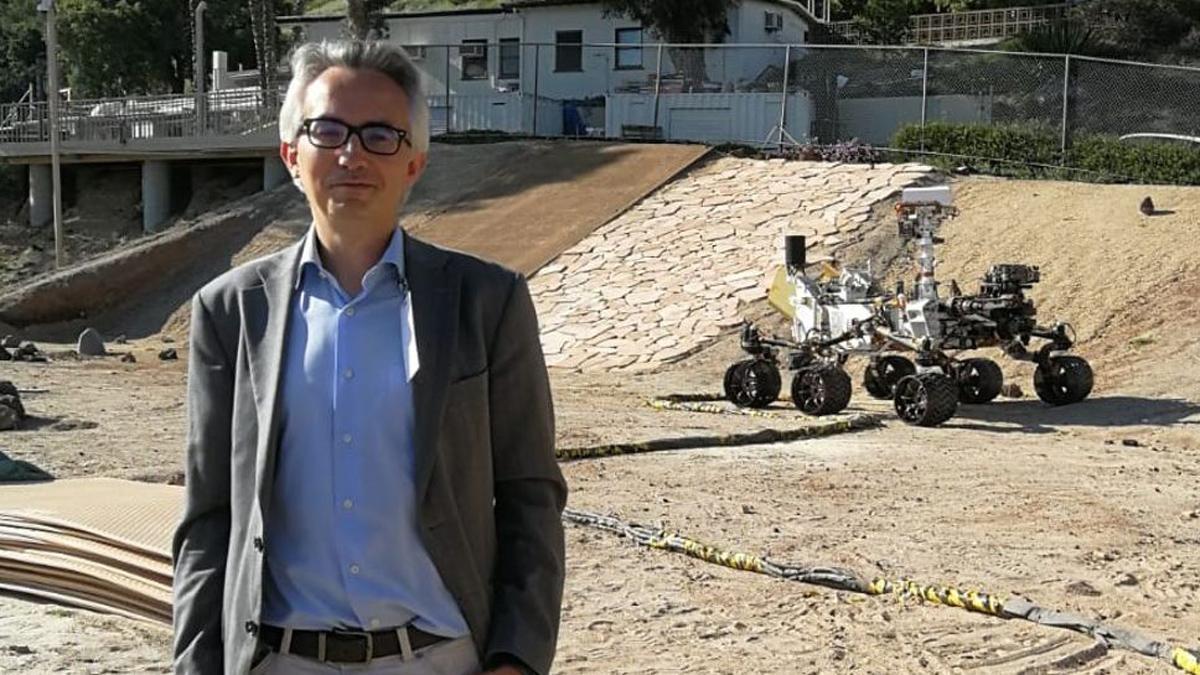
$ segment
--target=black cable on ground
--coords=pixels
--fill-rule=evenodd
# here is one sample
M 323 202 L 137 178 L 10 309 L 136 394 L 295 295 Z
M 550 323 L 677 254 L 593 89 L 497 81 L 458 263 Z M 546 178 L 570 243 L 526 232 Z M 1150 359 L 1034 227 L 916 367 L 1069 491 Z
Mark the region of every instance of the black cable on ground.
M 1196 652 L 1147 638 L 1133 631 L 1108 626 L 1079 615 L 1042 608 L 1023 598 L 1008 598 L 973 590 L 923 584 L 907 579 L 893 581 L 881 578 L 870 579 L 845 568 L 810 566 L 776 562 L 764 557 L 718 548 L 667 530 L 626 523 L 616 518 L 567 508 L 561 516 L 565 522 L 599 529 L 630 539 L 640 545 L 682 554 L 717 565 L 840 590 L 877 596 L 890 595 L 899 599 L 916 599 L 923 602 L 955 607 L 1004 619 L 1022 619 L 1046 626 L 1062 628 L 1091 636 L 1106 648 L 1123 649 L 1162 660 L 1191 675 L 1200 675 L 1200 662 Z
M 785 442 L 830 435 L 878 426 L 879 420 L 876 416 L 865 414 L 855 414 L 789 429 L 767 429 L 744 433 L 706 435 L 656 439 L 648 441 L 556 449 L 556 457 L 561 460 L 573 460 L 605 457 L 648 452 L 713 447 L 724 447 Z

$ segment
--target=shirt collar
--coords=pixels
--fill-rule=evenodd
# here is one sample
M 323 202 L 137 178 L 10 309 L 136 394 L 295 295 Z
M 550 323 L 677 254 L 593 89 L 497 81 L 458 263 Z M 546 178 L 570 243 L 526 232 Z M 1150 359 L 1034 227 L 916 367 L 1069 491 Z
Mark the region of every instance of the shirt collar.
M 305 269 L 312 266 L 317 272 L 323 272 L 325 269 L 318 253 L 315 226 L 310 226 L 305 236 L 302 247 L 296 279 L 295 288 L 299 289 L 303 281 Z M 406 287 L 404 259 L 404 234 L 397 225 L 390 240 L 377 265 L 391 265 L 396 270 L 396 278 Z

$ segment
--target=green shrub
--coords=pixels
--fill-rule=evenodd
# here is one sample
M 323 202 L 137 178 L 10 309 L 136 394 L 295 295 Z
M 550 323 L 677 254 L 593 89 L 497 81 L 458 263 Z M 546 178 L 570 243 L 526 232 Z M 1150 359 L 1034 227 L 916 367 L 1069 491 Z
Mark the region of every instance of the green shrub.
M 1073 137 L 1064 158 L 1061 152 L 1061 138 L 1059 130 L 1036 125 L 990 125 L 935 122 L 926 125 L 923 130 L 919 124 L 904 125 L 893 137 L 892 147 L 902 150 L 931 152 L 949 156 L 930 155 L 926 161 L 945 169 L 967 164 L 979 172 L 1016 177 L 1049 177 L 1106 182 L 1162 183 L 1200 185 L 1200 148 L 1165 142 L 1119 141 L 1115 136 L 1085 135 Z

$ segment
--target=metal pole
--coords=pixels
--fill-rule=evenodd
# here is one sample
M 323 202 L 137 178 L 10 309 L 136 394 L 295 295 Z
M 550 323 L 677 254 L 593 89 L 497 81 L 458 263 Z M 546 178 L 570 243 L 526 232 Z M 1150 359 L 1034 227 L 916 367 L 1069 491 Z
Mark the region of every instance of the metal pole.
M 788 91 L 788 82 L 790 66 L 790 54 L 791 46 L 790 44 L 785 47 L 785 61 L 783 70 L 782 91 L 782 98 L 779 123 L 779 150 L 783 151 L 784 140 L 786 133 L 786 118 Z
M 46 12 L 47 27 L 46 38 L 48 77 L 49 124 L 52 172 L 52 190 L 55 248 L 55 268 L 61 268 L 64 264 L 64 250 L 62 220 L 61 189 L 61 171 L 59 151 L 58 106 L 59 87 L 58 82 L 56 17 L 54 0 L 40 0 L 38 10 Z
M 1063 96 L 1062 122 L 1061 133 L 1060 160 L 1060 164 L 1065 164 L 1066 158 L 1068 119 L 1069 89 L 1070 67 L 1070 54 L 1065 55 L 1064 73 Z
M 445 47 L 444 93 L 445 91 L 445 128 L 444 133 L 449 134 L 451 130 L 451 119 L 452 115 L 450 77 L 451 79 L 450 61 L 450 51 L 451 47 L 448 43 Z
M 540 64 L 540 49 L 541 43 L 535 44 L 535 57 L 533 103 L 532 136 L 537 137 L 538 110 L 539 90 Z
M 207 8 L 206 2 L 202 0 L 196 6 L 194 14 L 194 33 L 195 37 L 194 52 L 194 65 L 193 84 L 195 96 L 195 110 L 197 134 L 202 136 L 206 129 L 204 37 L 203 15 Z
M 921 135 L 920 150 L 925 151 L 925 131 L 927 116 L 927 100 L 928 78 L 928 70 L 929 50 L 927 46 L 924 50 L 923 77 L 922 86 L 921 109 Z
M 656 77 L 655 76 L 653 115 L 652 126 L 652 132 L 656 137 L 659 124 L 659 111 L 660 89 L 662 74 L 662 65 L 663 45 L 660 41 L 657 50 Z

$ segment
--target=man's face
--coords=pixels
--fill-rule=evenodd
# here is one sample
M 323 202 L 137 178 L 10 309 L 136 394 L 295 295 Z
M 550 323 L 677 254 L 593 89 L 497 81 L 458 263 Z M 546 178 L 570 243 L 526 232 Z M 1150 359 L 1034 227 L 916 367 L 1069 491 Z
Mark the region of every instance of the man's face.
M 293 176 L 299 178 L 314 214 L 322 214 L 327 222 L 338 227 L 394 227 L 398 212 L 425 167 L 426 154 L 417 152 L 408 142 L 402 142 L 396 155 L 382 155 L 367 151 L 358 135 L 352 133 L 344 145 L 337 148 L 316 147 L 303 131 L 293 144 L 281 144 L 281 157 Z M 387 76 L 375 70 L 334 67 L 326 70 L 306 88 L 302 105 L 304 119 L 320 118 L 338 120 L 352 126 L 383 124 L 403 130 L 411 135 L 410 102 L 403 89 Z

